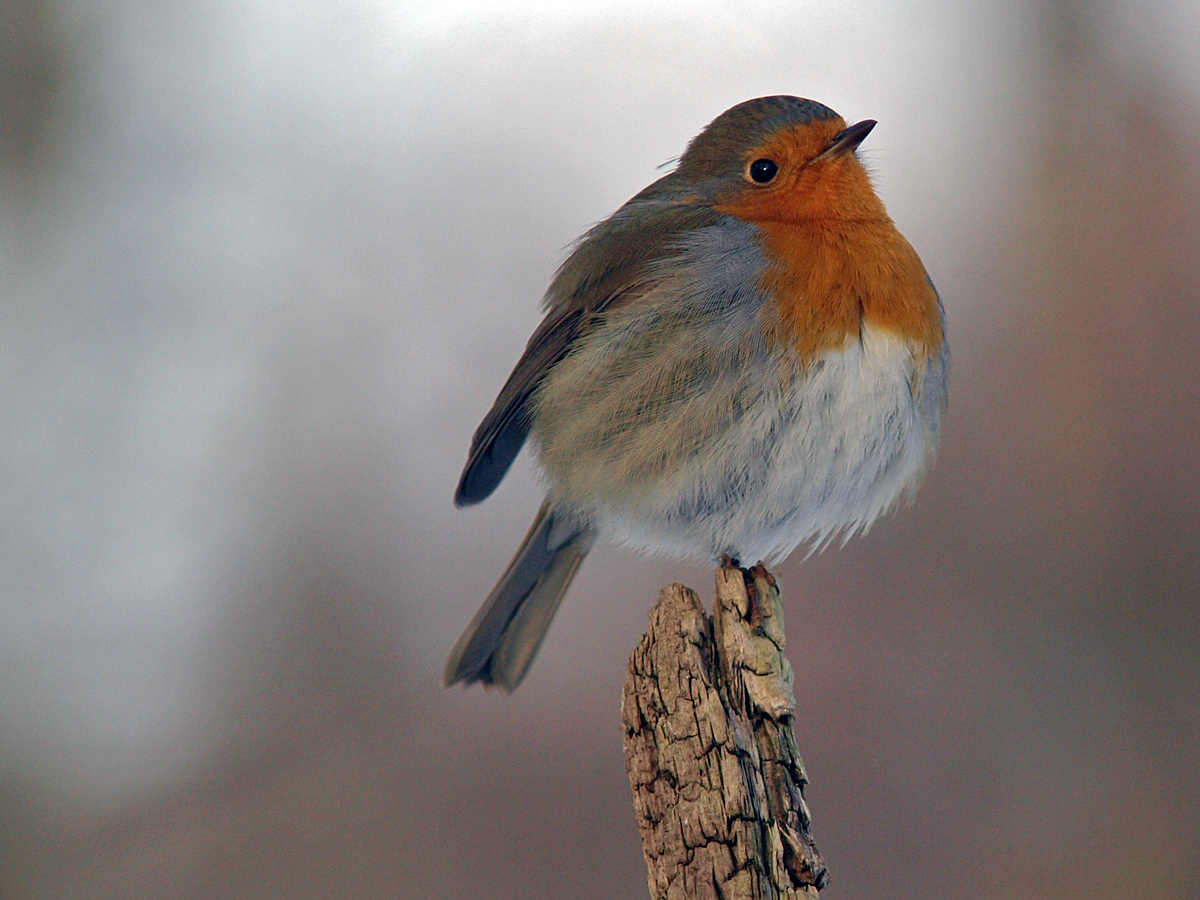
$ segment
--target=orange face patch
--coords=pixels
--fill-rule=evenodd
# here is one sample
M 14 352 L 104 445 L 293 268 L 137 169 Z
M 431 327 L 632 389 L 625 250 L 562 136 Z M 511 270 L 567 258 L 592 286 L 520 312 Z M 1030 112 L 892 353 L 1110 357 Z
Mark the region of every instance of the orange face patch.
M 716 198 L 715 209 L 752 222 L 792 222 L 816 219 L 876 218 L 887 215 L 874 192 L 867 173 L 853 153 L 824 156 L 836 136 L 847 127 L 844 120 L 839 117 L 781 129 L 744 155 L 743 162 L 747 173 L 744 185 Z M 778 173 L 766 184 L 756 184 L 749 175 L 749 167 L 758 159 L 772 160 L 778 167 Z
M 895 332 L 932 356 L 943 342 L 938 302 L 919 257 L 888 216 L 861 163 L 853 153 L 824 156 L 834 137 L 847 126 L 838 118 L 782 129 L 746 154 L 747 183 L 719 198 L 715 210 L 758 225 L 765 256 L 771 261 L 759 285 L 775 299 L 775 321 L 769 325 L 774 339 L 794 346 L 806 364 L 823 351 L 842 347 L 860 335 L 863 322 Z M 764 184 L 754 184 L 748 169 L 758 159 L 769 159 L 779 167 L 774 179 Z

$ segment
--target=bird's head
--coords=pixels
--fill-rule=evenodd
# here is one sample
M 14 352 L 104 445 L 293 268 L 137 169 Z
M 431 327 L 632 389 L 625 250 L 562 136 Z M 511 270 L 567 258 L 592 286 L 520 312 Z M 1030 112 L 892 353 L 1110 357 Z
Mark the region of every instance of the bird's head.
M 688 146 L 674 175 L 719 211 L 753 222 L 775 222 L 827 220 L 876 220 L 887 216 L 875 193 L 868 174 L 855 152 L 876 123 L 869 119 L 850 126 L 834 111 L 815 101 L 789 96 L 772 96 L 747 101 L 730 108 L 706 127 Z

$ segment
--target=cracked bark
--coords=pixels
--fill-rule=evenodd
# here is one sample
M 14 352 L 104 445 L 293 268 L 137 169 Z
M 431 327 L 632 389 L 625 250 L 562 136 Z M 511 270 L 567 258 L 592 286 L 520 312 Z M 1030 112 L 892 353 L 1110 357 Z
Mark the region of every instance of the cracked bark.
M 713 618 L 708 617 L 695 592 L 677 583 L 663 589 L 650 615 L 650 627 L 631 656 L 622 698 L 625 754 L 652 898 L 675 900 L 815 900 L 829 877 L 809 831 L 810 819 L 803 792 L 807 779 L 793 732 L 793 670 L 783 653 L 785 646 L 781 599 L 776 581 L 761 564 L 747 571 L 727 563 L 717 570 Z

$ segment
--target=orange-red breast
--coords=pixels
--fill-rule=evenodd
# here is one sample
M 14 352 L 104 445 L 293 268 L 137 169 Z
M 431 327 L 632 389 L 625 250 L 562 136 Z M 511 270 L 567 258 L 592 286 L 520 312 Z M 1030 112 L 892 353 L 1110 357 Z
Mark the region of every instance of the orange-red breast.
M 803 542 L 819 544 L 864 529 L 915 487 L 934 459 L 947 392 L 948 355 L 941 302 L 916 252 L 891 221 L 855 151 L 876 123 L 869 120 L 850 126 L 834 111 L 812 100 L 778 95 L 746 101 L 723 113 L 691 141 L 676 167 L 585 234 L 553 279 L 545 296 L 546 316 L 475 435 L 454 502 L 468 506 L 491 495 L 529 435 L 549 492 L 516 556 L 451 653 L 444 682 L 481 682 L 512 690 L 520 683 L 572 578 L 598 535 L 653 553 L 691 557 L 778 561 Z

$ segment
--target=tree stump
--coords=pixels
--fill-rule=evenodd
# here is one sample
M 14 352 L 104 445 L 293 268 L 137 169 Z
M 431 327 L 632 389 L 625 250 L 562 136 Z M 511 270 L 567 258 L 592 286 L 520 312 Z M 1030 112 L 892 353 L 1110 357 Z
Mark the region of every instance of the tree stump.
M 630 659 L 621 705 L 626 761 L 647 868 L 650 893 L 653 900 L 735 900 L 815 900 L 829 877 L 809 831 L 810 819 L 803 792 L 807 777 L 793 734 L 793 669 L 783 654 L 785 646 L 782 607 L 776 579 L 760 564 L 746 571 L 727 561 L 716 572 L 716 597 L 711 621 L 694 591 L 676 583 L 662 590 L 649 616 L 651 624 Z

